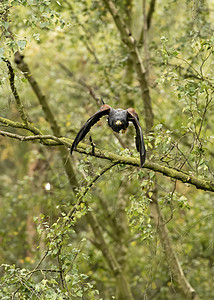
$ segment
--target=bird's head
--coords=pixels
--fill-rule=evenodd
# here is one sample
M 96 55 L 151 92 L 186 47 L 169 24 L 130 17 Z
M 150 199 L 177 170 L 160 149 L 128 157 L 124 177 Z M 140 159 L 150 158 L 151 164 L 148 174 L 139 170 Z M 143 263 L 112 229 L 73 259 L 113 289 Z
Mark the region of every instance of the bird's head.
M 108 122 L 110 126 L 113 130 L 114 131 L 118 133 L 121 131 L 119 130 L 124 130 L 128 127 L 127 112 L 126 110 L 118 109 L 111 109 L 109 114 L 108 121 Z

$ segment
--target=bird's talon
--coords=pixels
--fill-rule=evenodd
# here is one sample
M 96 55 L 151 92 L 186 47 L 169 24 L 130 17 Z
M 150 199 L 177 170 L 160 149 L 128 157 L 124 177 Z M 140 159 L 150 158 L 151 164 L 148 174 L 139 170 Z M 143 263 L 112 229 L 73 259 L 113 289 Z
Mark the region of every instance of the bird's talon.
M 95 145 L 93 141 L 91 135 L 89 138 L 92 148 L 92 151 L 91 152 L 93 156 L 95 153 Z

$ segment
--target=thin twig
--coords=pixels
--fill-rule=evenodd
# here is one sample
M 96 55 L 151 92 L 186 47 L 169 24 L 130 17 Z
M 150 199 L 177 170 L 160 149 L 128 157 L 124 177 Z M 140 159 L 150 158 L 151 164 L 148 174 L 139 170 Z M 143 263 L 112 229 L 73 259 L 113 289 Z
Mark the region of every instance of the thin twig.
M 33 274 L 37 272 L 42 272 L 40 273 L 46 272 L 55 273 L 59 273 L 60 271 L 61 270 L 47 269 L 35 269 L 27 273 L 27 276 Z
M 93 88 L 84 81 L 85 80 L 79 79 L 78 82 L 81 85 L 88 90 L 88 91 L 90 95 L 95 101 L 98 107 L 99 106 L 100 108 L 101 98 L 97 96 Z M 65 70 L 67 74 L 71 77 L 73 77 L 73 73 L 63 64 L 60 62 L 59 64 L 63 70 Z M 119 142 L 121 146 L 122 146 L 125 150 L 126 146 L 125 144 L 117 133 L 113 132 L 114 135 Z
M 68 294 L 69 293 L 68 288 L 66 284 L 66 282 L 64 278 L 64 274 L 62 266 L 61 257 L 60 259 L 62 247 L 63 238 L 63 234 L 62 237 L 60 241 L 60 245 L 57 246 L 59 246 L 57 254 L 57 259 L 60 272 L 60 276 L 62 287 L 62 288 L 67 290 Z
M 46 140 L 53 140 L 57 142 L 58 143 L 52 143 L 54 142 L 48 143 L 49 146 L 60 145 L 64 144 L 64 145 L 68 146 L 71 145 L 66 142 L 63 142 L 62 139 L 56 137 L 52 135 L 42 135 L 28 136 L 24 136 L 3 131 L 0 130 L 0 135 L 5 136 L 12 138 L 17 139 L 21 141 L 28 141 L 40 139 L 41 141 Z M 44 143 L 47 144 L 47 143 L 48 142 Z
M 83 199 L 91 188 L 100 177 L 109 170 L 117 164 L 117 162 L 113 163 L 111 163 L 105 167 L 96 175 L 95 176 L 89 183 L 85 188 L 85 190 L 83 194 L 79 199 L 77 204 L 69 211 L 67 215 L 69 219 L 70 219 L 79 208 L 82 202 L 83 204 Z
M 11 90 L 15 99 L 17 106 L 19 112 L 22 119 L 27 127 L 29 122 L 27 116 L 24 110 L 24 107 L 20 99 L 18 92 L 16 88 L 14 79 L 15 77 L 14 71 L 12 66 L 9 60 L 4 58 L 3 59 L 3 60 L 6 64 L 8 68 L 9 74 L 9 78 Z

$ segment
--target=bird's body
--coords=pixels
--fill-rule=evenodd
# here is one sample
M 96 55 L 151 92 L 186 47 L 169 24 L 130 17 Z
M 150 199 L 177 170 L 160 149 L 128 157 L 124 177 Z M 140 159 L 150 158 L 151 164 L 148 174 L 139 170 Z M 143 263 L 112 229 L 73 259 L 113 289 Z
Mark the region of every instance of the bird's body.
M 116 132 L 119 133 L 120 130 L 126 130 L 129 125 L 129 124 L 127 116 L 127 111 L 122 109 L 115 109 L 111 108 L 109 114 L 108 119 L 108 123 L 111 128 Z
M 121 131 L 119 130 L 125 131 L 128 127 L 131 121 L 135 127 L 136 131 L 136 147 L 140 155 L 140 166 L 142 167 L 145 162 L 146 154 L 142 131 L 139 121 L 138 115 L 133 108 L 129 108 L 124 110 L 122 109 L 114 109 L 107 104 L 103 104 L 100 109 L 100 110 L 90 117 L 80 130 L 75 139 L 71 147 L 71 154 L 78 144 L 85 136 L 90 130 L 93 125 L 100 120 L 101 116 L 108 115 L 108 123 L 112 130 L 118 133 Z

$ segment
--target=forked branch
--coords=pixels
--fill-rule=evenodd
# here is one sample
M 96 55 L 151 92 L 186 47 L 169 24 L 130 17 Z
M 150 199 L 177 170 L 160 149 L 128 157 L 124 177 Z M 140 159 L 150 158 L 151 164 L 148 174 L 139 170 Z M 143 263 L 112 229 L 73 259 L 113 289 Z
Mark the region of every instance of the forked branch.
M 184 183 L 190 184 L 194 186 L 198 189 L 214 192 L 214 182 L 206 180 L 200 179 L 194 176 L 176 169 L 165 166 L 149 161 L 147 161 L 143 167 L 162 174 L 168 177 L 176 179 L 181 181 Z M 95 148 L 93 152 L 87 151 L 89 150 L 89 146 L 83 143 L 79 143 L 78 147 L 77 147 L 76 151 L 81 153 L 99 158 L 110 160 L 114 163 L 123 164 L 134 166 L 139 166 L 139 159 L 137 158 L 122 156 L 106 151 Z M 4 131 L 0 131 L 0 135 L 20 140 L 21 141 L 40 140 L 40 142 L 45 140 L 48 146 L 55 146 L 62 145 L 70 147 L 72 143 L 72 139 L 62 138 L 64 137 L 59 138 L 52 135 L 25 136 L 23 136 Z

